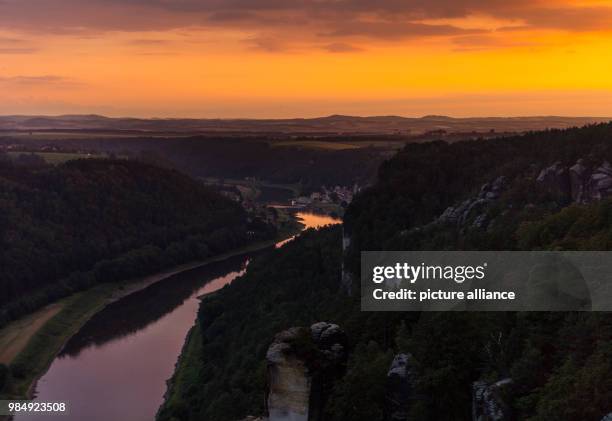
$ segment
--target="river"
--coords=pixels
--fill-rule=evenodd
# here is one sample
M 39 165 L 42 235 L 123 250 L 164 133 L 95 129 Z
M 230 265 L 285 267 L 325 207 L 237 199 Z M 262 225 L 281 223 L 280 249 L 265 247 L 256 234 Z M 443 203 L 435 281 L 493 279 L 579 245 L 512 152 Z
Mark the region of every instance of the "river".
M 212 292 L 230 283 L 237 277 L 245 273 L 250 259 L 266 250 L 233 257 L 174 275 L 111 304 L 92 318 L 66 345 L 60 354 L 55 358 L 46 374 L 38 381 L 35 391 L 35 402 L 67 402 L 69 413 L 55 418 L 63 420 L 86 421 L 149 421 L 153 420 L 166 392 L 166 380 L 172 376 L 175 365 L 188 331 L 194 324 L 199 304 L 198 297 Z M 295 216 L 309 229 L 337 223 L 341 220 L 317 214 L 298 212 Z M 49 415 L 26 414 L 14 418 L 20 421 L 49 420 Z M 282 247 L 288 240 L 277 243 L 276 247 Z

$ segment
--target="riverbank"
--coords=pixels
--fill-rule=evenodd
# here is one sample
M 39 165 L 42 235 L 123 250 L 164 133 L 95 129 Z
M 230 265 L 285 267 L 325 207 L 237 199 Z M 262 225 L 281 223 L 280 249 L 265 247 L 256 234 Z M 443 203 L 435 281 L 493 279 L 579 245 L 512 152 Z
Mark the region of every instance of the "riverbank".
M 113 294 L 119 286 L 111 284 L 103 284 L 78 293 L 61 300 L 62 309 L 39 329 L 31 334 L 30 339 L 22 350 L 16 355 L 11 364 L 11 371 L 13 375 L 9 389 L 3 393 L 3 397 L 15 399 L 32 398 L 34 386 L 38 378 L 44 374 L 53 360 L 70 338 L 95 314 L 101 310 L 110 302 Z
M 109 304 L 150 286 L 175 274 L 235 256 L 271 247 L 279 241 L 292 237 L 301 231 L 301 225 L 295 224 L 292 228 L 285 231 L 275 239 L 255 243 L 200 261 L 178 266 L 168 270 L 138 279 L 115 284 L 103 284 L 58 301 L 59 311 L 42 324 L 39 329 L 24 329 L 29 325 L 20 320 L 13 322 L 2 330 L 16 337 L 20 338 L 22 349 L 17 351 L 13 350 L 14 358 L 10 362 L 17 375 L 12 379 L 10 388 L 2 394 L 4 398 L 31 398 L 33 393 L 36 382 L 47 370 L 52 362 L 70 338 L 79 331 L 84 324 L 94 315 L 103 309 Z M 23 337 L 30 335 L 29 340 Z
M 170 413 L 174 418 L 178 414 L 189 413 L 188 403 L 185 401 L 185 397 L 190 395 L 202 382 L 202 370 L 204 366 L 202 358 L 204 345 L 201 327 L 197 317 L 195 323 L 187 335 L 179 356 L 176 362 L 174 372 L 170 378 L 166 382 L 167 388 L 164 394 L 164 400 L 160 406 L 156 418 L 166 419 Z M 307 219 L 301 220 L 304 224 L 305 228 L 320 228 L 333 223 L 340 223 L 340 220 L 332 221 L 329 217 L 319 215 L 309 214 Z M 222 290 L 197 297 L 202 300 L 213 297 Z M 282 247 L 288 240 L 277 244 L 277 248 Z
M 167 389 L 157 415 L 167 407 L 179 408 L 181 404 L 181 398 L 192 384 L 196 383 L 200 374 L 201 361 L 199 357 L 202 353 L 202 338 L 200 325 L 197 319 L 194 325 L 189 331 L 186 337 L 185 342 L 176 363 L 174 372 L 171 378 L 167 380 Z

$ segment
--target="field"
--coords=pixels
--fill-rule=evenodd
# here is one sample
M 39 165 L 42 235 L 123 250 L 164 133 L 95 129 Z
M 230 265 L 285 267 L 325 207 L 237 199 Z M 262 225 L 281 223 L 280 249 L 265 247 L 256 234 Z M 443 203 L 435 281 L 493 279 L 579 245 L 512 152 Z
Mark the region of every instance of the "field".
M 62 310 L 65 304 L 65 300 L 51 304 L 23 318 L 9 324 L 0 330 L 0 363 L 9 365 L 13 360 L 25 347 L 33 335 L 49 320 Z
M 97 155 L 81 153 L 73 153 L 51 152 L 33 152 L 34 154 L 39 156 L 43 158 L 47 163 L 54 165 L 60 164 L 70 160 L 90 158 L 103 158 L 108 155 Z M 31 152 L 16 152 L 8 152 L 8 155 L 13 158 L 16 158 L 21 155 L 29 155 Z
M 262 190 L 266 189 L 283 190 L 287 191 L 287 196 L 299 196 L 301 193 L 301 186 L 298 184 L 278 184 L 257 180 L 234 179 L 224 178 L 206 177 L 201 179 L 207 184 L 214 185 L 221 184 L 227 186 L 233 186 L 237 188 L 245 198 L 253 200 L 259 199 L 262 194 Z
M 363 147 L 358 144 L 335 142 L 329 141 L 325 141 L 305 140 L 303 141 L 290 141 L 274 142 L 270 144 L 274 147 L 296 147 L 308 149 L 315 149 L 338 150 L 357 149 Z
M 401 149 L 406 142 L 406 139 L 390 140 L 370 139 L 366 138 L 348 138 L 340 140 L 293 140 L 271 141 L 270 144 L 273 147 L 286 147 L 319 150 L 326 150 L 335 151 L 368 148 L 374 148 L 393 151 Z
M 141 137 L 146 134 L 147 137 L 185 137 L 193 134 L 190 133 L 185 134 L 172 132 L 168 133 L 161 132 L 157 133 L 146 132 L 140 131 L 120 131 L 122 130 L 112 131 L 85 130 L 67 131 L 55 130 L 47 131 L 3 131 L 2 135 L 18 140 L 37 140 L 50 141 L 72 139 L 113 139 L 136 138 Z

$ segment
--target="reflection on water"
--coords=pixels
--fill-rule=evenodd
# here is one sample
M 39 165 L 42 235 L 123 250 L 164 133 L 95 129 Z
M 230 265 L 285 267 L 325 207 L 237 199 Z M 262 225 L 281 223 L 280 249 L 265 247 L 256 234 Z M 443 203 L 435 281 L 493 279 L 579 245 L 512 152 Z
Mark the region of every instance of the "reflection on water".
M 328 225 L 338 224 L 342 222 L 342 219 L 332 217 L 327 215 L 323 215 L 314 213 L 304 212 L 299 212 L 295 214 L 297 219 L 304 224 L 305 228 L 317 228 Z
M 166 279 L 110 305 L 104 311 L 97 314 L 67 344 L 60 356 L 68 355 L 75 356 L 88 346 L 99 346 L 111 341 L 116 340 L 144 329 L 187 301 L 200 295 L 212 292 L 220 288 L 238 276 L 243 274 L 251 254 L 238 256 L 180 273 Z
M 295 215 L 298 221 L 304 225 L 304 229 L 313 228 L 319 228 L 324 226 L 338 224 L 343 220 L 326 215 L 307 212 L 297 212 Z M 279 248 L 291 241 L 296 237 L 293 236 L 276 244 L 276 248 Z
M 199 304 L 199 296 L 213 292 L 228 284 L 245 272 L 250 258 L 266 250 L 234 257 L 177 274 L 110 305 L 91 319 L 69 342 L 36 386 L 36 401 L 47 402 L 66 402 L 70 408 L 68 414 L 57 419 L 101 421 L 117 420 L 128 421 L 153 420 L 166 388 L 166 381 L 172 374 L 187 332 L 194 322 Z M 296 213 L 297 216 L 307 229 L 342 222 L 336 218 L 308 213 Z M 30 414 L 16 417 L 17 420 L 49 420 L 48 415 Z M 276 244 L 281 247 L 287 240 Z
M 78 420 L 152 420 L 166 389 L 165 380 L 171 376 L 187 331 L 193 325 L 199 302 L 197 297 L 222 287 L 244 273 L 250 255 L 243 255 L 175 275 L 110 305 L 103 311 L 95 315 L 67 345 L 37 385 L 37 400 L 67 402 L 70 408 L 69 414 L 61 419 Z M 18 416 L 17 420 L 38 420 L 49 419 L 45 415 Z

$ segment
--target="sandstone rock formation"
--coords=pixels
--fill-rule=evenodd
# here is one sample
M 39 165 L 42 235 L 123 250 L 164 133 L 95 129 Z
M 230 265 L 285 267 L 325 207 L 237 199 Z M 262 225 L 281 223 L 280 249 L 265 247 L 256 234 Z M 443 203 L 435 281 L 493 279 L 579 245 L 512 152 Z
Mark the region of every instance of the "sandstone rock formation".
M 416 367 L 413 356 L 409 354 L 400 353 L 395 356 L 388 372 L 387 377 L 386 396 L 384 421 L 407 421 L 409 408 L 416 398 L 415 392 L 415 388 L 417 376 Z
M 343 369 L 346 357 L 345 349 L 346 337 L 338 325 L 320 321 L 309 328 L 295 327 L 277 334 L 266 355 L 268 366 L 268 386 L 266 396 L 266 405 L 269 421 L 305 421 L 322 419 L 322 409 L 332 383 Z
M 276 335 L 274 342 L 268 349 L 266 357 L 268 365 L 268 378 L 267 407 L 270 420 L 277 421 L 308 421 L 308 416 L 311 381 L 305 362 L 294 353 L 291 342 L 296 340 L 299 336 L 303 335 L 302 328 L 292 328 Z
M 506 378 L 493 383 L 489 383 L 482 381 L 475 382 L 472 386 L 472 417 L 473 421 L 503 421 L 509 419 L 508 409 L 501 397 L 501 390 L 512 383 L 512 379 Z
M 568 200 L 571 195 L 570 171 L 567 167 L 563 166 L 561 162 L 556 162 L 551 166 L 543 169 L 539 174 L 536 181 L 545 187 L 546 190 Z
M 353 276 L 345 267 L 344 259 L 342 259 L 341 274 L 341 285 L 343 290 L 350 296 L 352 293 Z M 342 233 L 342 247 L 343 257 L 347 252 L 351 243 L 351 238 L 350 234 L 343 224 Z
M 574 203 L 575 202 L 581 203 L 585 200 L 586 190 L 588 189 L 586 181 L 588 178 L 588 170 L 584 164 L 584 160 L 579 159 L 576 164 L 569 168 L 570 182 L 570 188 L 569 195 Z
M 604 161 L 601 165 L 597 166 L 587 164 L 585 160 L 579 159 L 574 165 L 568 168 L 558 162 L 541 170 L 537 180 L 546 190 L 574 203 L 587 203 L 600 200 L 612 195 L 612 166 L 608 161 Z
M 484 184 L 481 188 L 477 196 L 468 199 L 455 206 L 448 207 L 441 215 L 436 222 L 446 224 L 455 224 L 459 226 L 464 226 L 473 217 L 472 225 L 484 229 L 489 222 L 485 211 L 487 206 L 493 201 L 498 199 L 505 188 L 507 183 L 505 176 L 500 176 L 490 183 Z
M 606 161 L 593 171 L 590 177 L 589 183 L 591 200 L 600 200 L 611 195 L 612 195 L 612 165 L 607 161 Z

